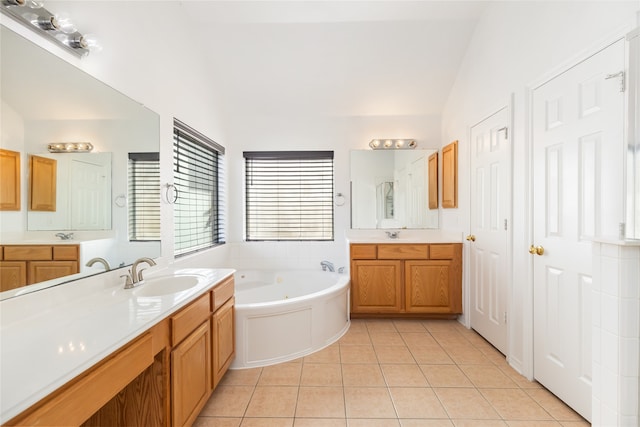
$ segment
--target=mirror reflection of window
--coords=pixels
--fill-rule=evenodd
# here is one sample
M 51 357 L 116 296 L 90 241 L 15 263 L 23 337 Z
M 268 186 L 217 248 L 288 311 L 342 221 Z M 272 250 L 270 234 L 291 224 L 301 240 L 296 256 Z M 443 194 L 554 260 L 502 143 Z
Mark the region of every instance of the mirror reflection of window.
M 161 236 L 160 225 L 160 165 L 158 152 L 144 152 L 142 153 L 129 153 L 128 168 L 128 195 L 129 241 L 159 241 Z

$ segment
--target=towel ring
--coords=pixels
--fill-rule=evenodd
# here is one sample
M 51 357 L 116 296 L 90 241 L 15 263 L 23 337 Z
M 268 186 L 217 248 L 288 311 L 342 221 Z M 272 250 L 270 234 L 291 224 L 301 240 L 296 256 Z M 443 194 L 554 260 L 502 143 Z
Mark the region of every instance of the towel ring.
M 178 191 L 177 187 L 173 184 L 168 183 L 164 185 L 166 186 L 165 190 L 165 198 L 168 204 L 175 204 L 178 198 Z M 172 191 L 172 197 L 169 196 Z
M 345 196 L 342 194 L 344 193 L 336 193 L 335 198 L 334 196 L 335 201 L 334 202 L 336 206 L 343 206 L 345 203 Z
M 126 206 L 127 199 L 126 195 L 123 194 L 117 195 L 114 200 L 114 204 L 118 207 L 122 208 Z

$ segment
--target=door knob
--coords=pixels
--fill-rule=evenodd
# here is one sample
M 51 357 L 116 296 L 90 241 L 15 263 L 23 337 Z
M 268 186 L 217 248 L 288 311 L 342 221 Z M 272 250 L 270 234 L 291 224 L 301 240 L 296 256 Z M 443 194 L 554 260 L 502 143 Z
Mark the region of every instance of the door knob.
M 475 235 L 468 235 L 466 238 L 467 241 L 475 242 L 476 238 Z
M 540 256 L 544 254 L 544 247 L 531 245 L 529 249 L 529 253 L 532 254 L 536 254 Z

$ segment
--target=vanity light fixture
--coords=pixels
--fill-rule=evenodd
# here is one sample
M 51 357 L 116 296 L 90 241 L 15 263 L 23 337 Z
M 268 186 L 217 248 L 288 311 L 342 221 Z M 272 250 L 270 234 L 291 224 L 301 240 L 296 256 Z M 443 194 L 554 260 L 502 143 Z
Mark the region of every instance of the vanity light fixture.
M 91 152 L 93 149 L 93 145 L 89 142 L 57 142 L 48 144 L 48 151 L 52 153 L 74 153 Z
M 415 149 L 417 145 L 416 141 L 412 139 L 372 139 L 369 144 L 370 148 L 375 150 L 392 149 Z
M 55 14 L 44 8 L 44 2 L 36 0 L 1 0 L 2 4 L 1 11 L 21 24 L 53 41 L 79 57 L 85 56 L 91 51 L 97 51 L 101 49 L 94 36 L 89 35 L 84 35 L 77 31 L 75 26 L 68 15 L 64 13 Z

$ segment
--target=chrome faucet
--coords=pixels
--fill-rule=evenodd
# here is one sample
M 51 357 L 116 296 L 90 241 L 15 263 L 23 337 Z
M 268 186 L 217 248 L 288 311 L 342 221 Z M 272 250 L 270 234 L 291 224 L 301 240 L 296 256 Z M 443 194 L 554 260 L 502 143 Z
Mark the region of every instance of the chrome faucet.
M 400 231 L 386 231 L 387 236 L 391 239 L 395 239 L 399 238 Z
M 144 262 L 150 266 L 155 266 L 156 262 L 152 259 L 147 257 L 143 257 L 138 259 L 133 263 L 131 268 L 128 274 L 120 277 L 125 277 L 125 289 L 129 289 L 143 283 L 144 279 L 142 273 L 143 269 L 137 270 L 139 264 Z
M 334 264 L 328 261 L 321 261 L 321 264 L 320 262 L 323 271 L 328 271 L 333 272 L 335 271 Z
M 104 266 L 105 270 L 105 271 L 109 271 L 110 269 L 109 263 L 103 258 L 99 257 L 95 257 L 88 261 L 86 264 L 87 267 L 91 267 L 96 263 L 100 263 Z
M 71 233 L 67 233 L 59 232 L 60 233 L 56 233 L 55 236 L 60 238 L 62 240 L 72 240 L 74 235 L 71 231 Z

